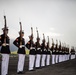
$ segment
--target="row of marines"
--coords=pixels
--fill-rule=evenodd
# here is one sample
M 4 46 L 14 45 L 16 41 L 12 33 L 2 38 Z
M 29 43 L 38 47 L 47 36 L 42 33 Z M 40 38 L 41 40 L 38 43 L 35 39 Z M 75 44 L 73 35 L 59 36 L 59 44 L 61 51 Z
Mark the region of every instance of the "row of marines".
M 29 57 L 29 71 L 33 71 L 34 69 L 34 65 L 36 69 L 40 69 L 38 68 L 42 67 L 40 68 L 50 65 L 50 58 L 52 53 L 52 64 L 53 64 L 67 60 L 69 60 L 69 49 L 70 48 L 61 46 L 61 41 L 59 47 L 58 45 L 57 39 L 56 42 L 57 42 L 55 45 L 53 39 L 52 40 L 52 45 L 53 46 L 49 47 L 49 35 L 48 37 L 48 41 L 46 46 L 45 41 L 46 43 L 44 33 L 43 36 L 42 44 L 40 44 L 40 40 L 38 30 L 37 28 L 37 40 L 34 44 L 33 37 L 34 39 L 33 34 L 33 29 L 31 26 L 31 35 L 29 37 L 29 41 L 25 44 L 25 39 L 23 38 L 24 34 L 24 32 L 22 30 L 22 26 L 21 22 L 19 22 L 20 26 L 19 37 L 16 38 L 13 42 L 13 43 L 17 48 L 18 46 L 18 50 L 17 54 L 18 52 L 18 58 L 19 56 L 18 60 L 17 73 L 19 74 L 21 74 L 25 73 L 23 72 L 25 57 L 26 53 L 25 48 L 25 46 L 30 50 Z M 10 50 L 10 39 L 8 35 L 8 28 L 6 22 L 6 16 L 4 16 L 4 20 L 5 24 L 3 29 L 2 27 L 3 33 L 4 34 L 0 35 L 0 40 L 1 52 L 2 58 L 1 71 L 1 75 L 8 75 L 8 71 L 9 59 L 9 54 L 11 53 Z M 75 54 L 74 50 L 73 48 L 71 53 Z

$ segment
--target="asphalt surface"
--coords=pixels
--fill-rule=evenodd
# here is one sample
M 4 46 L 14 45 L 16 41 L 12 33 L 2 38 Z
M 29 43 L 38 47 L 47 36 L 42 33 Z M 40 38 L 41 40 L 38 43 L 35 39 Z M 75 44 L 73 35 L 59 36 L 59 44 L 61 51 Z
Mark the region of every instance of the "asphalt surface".
M 13 56 L 13 58 L 11 55 L 9 65 L 9 75 L 76 75 L 76 59 L 71 60 L 60 63 L 54 65 L 50 64 L 52 65 L 39 69 L 34 70 L 36 71 L 28 71 L 28 64 L 29 60 L 28 62 L 28 56 L 24 59 L 27 59 L 25 61 L 24 72 L 26 73 L 22 74 L 17 74 L 16 70 L 17 72 L 17 65 L 18 57 Z M 1 70 L 1 56 L 0 58 L 0 72 Z

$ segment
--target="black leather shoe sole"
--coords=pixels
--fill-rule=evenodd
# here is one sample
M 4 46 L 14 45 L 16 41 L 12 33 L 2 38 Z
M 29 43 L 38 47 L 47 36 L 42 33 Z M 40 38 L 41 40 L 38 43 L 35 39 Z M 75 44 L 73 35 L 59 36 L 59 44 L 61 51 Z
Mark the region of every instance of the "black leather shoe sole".
M 19 72 L 16 73 L 18 74 L 24 74 L 24 72 L 23 71 L 19 71 Z

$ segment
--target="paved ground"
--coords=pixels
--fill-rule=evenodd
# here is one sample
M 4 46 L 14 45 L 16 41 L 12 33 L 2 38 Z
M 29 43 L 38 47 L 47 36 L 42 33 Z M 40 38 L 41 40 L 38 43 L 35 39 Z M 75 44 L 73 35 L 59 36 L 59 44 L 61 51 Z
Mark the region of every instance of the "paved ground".
M 76 59 L 73 60 L 69 60 L 70 61 L 62 62 L 63 63 L 55 64 L 55 65 L 53 65 L 52 64 L 49 66 L 41 69 L 37 69 L 37 70 L 30 72 L 28 71 L 28 57 L 27 56 L 25 61 L 25 67 L 24 67 L 25 74 L 22 74 L 22 75 L 76 75 Z M 17 69 L 17 60 L 18 58 L 17 57 L 10 57 L 10 64 L 9 64 L 9 75 L 18 75 L 16 72 L 16 69 Z M 0 57 L 0 62 L 1 62 L 1 57 Z M 2 70 L 0 69 L 0 70 Z M 1 64 L 1 63 L 0 63 Z M 1 68 L 1 67 L 0 67 Z M 20 74 L 19 75 L 20 75 Z

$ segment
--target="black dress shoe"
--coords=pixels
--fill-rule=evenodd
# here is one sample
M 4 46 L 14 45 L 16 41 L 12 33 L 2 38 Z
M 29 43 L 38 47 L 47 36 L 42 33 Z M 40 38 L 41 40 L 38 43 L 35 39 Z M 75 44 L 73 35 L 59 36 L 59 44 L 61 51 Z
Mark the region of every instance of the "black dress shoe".
M 28 70 L 31 71 L 35 71 L 35 69 L 31 69 L 33 70 Z
M 44 66 L 41 66 L 41 68 L 44 68 Z
M 36 69 L 40 69 L 40 67 L 36 67 Z
M 41 67 L 38 69 L 42 69 L 42 67 Z
M 19 71 L 19 72 L 16 73 L 18 74 L 24 74 L 24 72 L 23 71 Z

